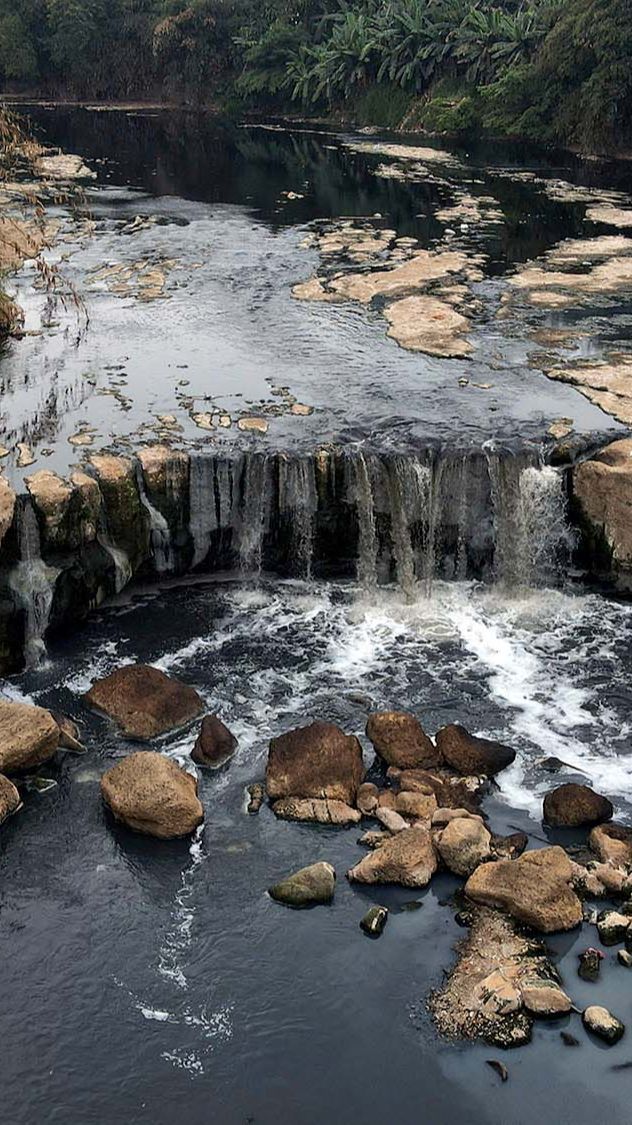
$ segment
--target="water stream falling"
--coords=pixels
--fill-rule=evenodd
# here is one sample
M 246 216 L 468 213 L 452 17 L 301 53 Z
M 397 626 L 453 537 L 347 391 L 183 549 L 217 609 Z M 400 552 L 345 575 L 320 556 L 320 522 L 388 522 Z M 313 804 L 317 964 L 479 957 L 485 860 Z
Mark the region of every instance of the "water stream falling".
M 45 563 L 41 556 L 40 533 L 36 515 L 29 500 L 21 497 L 16 510 L 17 534 L 20 560 L 10 574 L 9 583 L 18 603 L 22 606 L 25 612 L 24 647 L 25 663 L 27 668 L 35 666 L 42 659 L 46 652 L 44 639 L 49 620 L 55 585 L 60 570 Z

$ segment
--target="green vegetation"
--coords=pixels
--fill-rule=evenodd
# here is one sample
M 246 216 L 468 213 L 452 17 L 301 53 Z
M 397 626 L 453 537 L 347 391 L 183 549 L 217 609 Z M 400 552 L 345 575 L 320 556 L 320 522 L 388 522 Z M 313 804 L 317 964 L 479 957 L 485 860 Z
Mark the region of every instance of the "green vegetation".
M 364 122 L 393 126 L 400 124 L 462 134 L 498 133 L 604 149 L 625 148 L 632 142 L 632 6 L 629 0 L 362 0 L 358 3 L 330 0 L 265 0 L 261 5 L 249 0 L 20 0 L 0 0 L 0 75 L 6 84 L 94 98 L 166 96 L 189 102 L 221 103 L 264 112 L 276 109 L 346 114 Z

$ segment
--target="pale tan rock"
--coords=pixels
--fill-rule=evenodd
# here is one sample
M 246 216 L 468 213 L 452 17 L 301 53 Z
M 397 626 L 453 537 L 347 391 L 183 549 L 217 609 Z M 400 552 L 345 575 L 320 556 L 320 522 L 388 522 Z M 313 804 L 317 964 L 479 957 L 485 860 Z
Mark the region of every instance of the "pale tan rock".
M 22 803 L 19 792 L 15 785 L 5 776 L 0 773 L 0 824 L 16 812 L 22 807 Z
M 571 862 L 561 847 L 551 847 L 525 853 L 516 860 L 503 860 L 481 864 L 468 879 L 465 888 L 466 895 L 477 903 L 504 909 L 517 919 L 543 932 L 567 931 L 580 924 L 582 919 L 582 908 L 580 900 L 570 886 L 573 873 Z
M 115 817 L 137 832 L 164 839 L 177 838 L 191 834 L 204 820 L 204 809 L 197 795 L 197 779 L 178 766 L 172 759 L 153 751 L 139 751 L 122 760 L 101 777 L 101 791 L 103 798 Z
M 265 434 L 267 433 L 269 426 L 268 422 L 265 419 L 256 417 L 243 417 L 245 418 L 240 418 L 237 424 L 239 430 L 244 431 Z
M 403 830 L 365 857 L 348 872 L 348 877 L 351 881 L 369 884 L 392 883 L 409 887 L 422 887 L 428 884 L 437 867 L 437 860 L 429 831 L 422 827 L 415 826 Z
M 271 809 L 278 818 L 287 820 L 346 826 L 359 823 L 361 819 L 361 813 L 343 801 L 332 799 L 286 797 L 274 802 Z
M 428 795 L 416 792 L 408 792 L 404 791 L 396 794 L 395 805 L 395 809 L 401 816 L 413 819 L 418 819 L 430 821 L 437 808 L 437 802 L 434 794 Z
M 168 492 L 175 498 L 182 497 L 188 488 L 189 458 L 187 454 L 168 445 L 158 444 L 140 447 L 137 453 L 138 459 L 141 464 L 145 481 L 150 493 L 164 493 Z
M 350 273 L 334 279 L 329 284 L 330 290 L 340 296 L 366 304 L 373 300 L 376 296 L 397 296 L 409 290 L 423 288 L 428 282 L 462 271 L 468 264 L 470 259 L 465 253 L 457 251 L 438 251 L 420 250 L 402 264 L 390 269 L 354 274 Z
M 627 438 L 612 443 L 598 454 L 573 469 L 573 484 L 574 494 L 585 517 L 604 538 L 613 555 L 614 564 L 625 569 L 632 569 L 632 521 L 629 516 L 632 509 L 632 439 Z
M 484 978 L 476 987 L 473 994 L 473 1003 L 480 1011 L 484 1017 L 500 1015 L 509 1015 L 519 1010 L 521 1006 L 521 994 L 519 989 L 510 974 L 506 975 L 501 969 L 495 969 Z
M 447 303 L 430 296 L 410 296 L 394 302 L 386 307 L 384 314 L 390 325 L 387 335 L 395 340 L 405 349 L 442 357 L 465 357 L 473 351 L 473 345 L 463 336 L 470 328 L 469 320 Z
M 522 1002 L 528 1013 L 536 1018 L 554 1018 L 569 1014 L 572 1008 L 572 1002 L 566 993 L 552 981 L 537 978 L 523 981 L 520 986 Z
M 465 809 L 461 808 L 437 808 L 432 817 L 432 823 L 433 827 L 440 827 L 449 824 L 452 820 L 459 819 L 472 819 L 479 822 L 480 824 L 484 824 L 484 820 L 480 815 L 472 813 Z
M 17 444 L 16 448 L 18 453 L 16 463 L 19 468 L 27 467 L 35 462 L 36 459 L 31 448 L 27 443 L 23 442 Z
M 45 523 L 47 537 L 50 542 L 55 542 L 59 535 L 73 492 L 71 485 L 56 473 L 50 470 L 41 470 L 25 479 L 25 483 L 36 509 L 41 513 Z
M 390 833 L 395 834 L 409 827 L 408 822 L 397 812 L 393 809 L 382 807 L 378 807 L 375 812 L 375 817 Z
M 628 827 L 614 823 L 605 823 L 594 827 L 591 831 L 589 837 L 589 845 L 591 849 L 604 864 L 611 864 L 615 867 L 621 867 L 625 869 L 632 867 L 632 829 Z
M 0 772 L 7 773 L 34 768 L 49 760 L 58 749 L 60 738 L 60 730 L 51 713 L 43 708 L 24 703 L 0 700 Z
M 356 797 L 356 807 L 365 815 L 371 815 L 378 806 L 379 788 L 371 782 L 364 782 L 359 786 Z
M 491 834 L 480 821 L 469 818 L 457 818 L 450 821 L 444 829 L 438 842 L 439 853 L 446 867 L 456 875 L 467 877 L 490 855 Z

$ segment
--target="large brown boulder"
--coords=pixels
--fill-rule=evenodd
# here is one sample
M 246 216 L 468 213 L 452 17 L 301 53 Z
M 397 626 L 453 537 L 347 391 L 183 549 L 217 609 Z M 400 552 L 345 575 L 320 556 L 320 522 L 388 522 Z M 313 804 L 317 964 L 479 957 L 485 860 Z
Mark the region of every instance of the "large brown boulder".
M 15 785 L 6 777 L 0 774 L 0 824 L 19 809 L 22 803 L 19 792 Z
M 135 831 L 163 839 L 176 838 L 190 835 L 204 820 L 203 807 L 197 795 L 197 779 L 177 765 L 172 759 L 154 751 L 138 751 L 125 758 L 101 777 L 101 792 L 104 800 L 116 818 Z
M 545 795 L 543 806 L 543 820 L 552 827 L 575 827 L 597 824 L 610 819 L 613 814 L 613 806 L 608 799 L 596 793 L 585 784 L 567 783 L 556 788 Z
M 441 757 L 430 738 L 426 735 L 418 720 L 411 713 L 388 711 L 371 714 L 367 722 L 366 733 L 379 757 L 389 765 L 404 769 L 431 767 L 440 764 Z
M 551 847 L 525 853 L 516 860 L 503 860 L 481 864 L 469 878 L 465 886 L 465 893 L 473 902 L 505 910 L 515 918 L 544 933 L 569 930 L 582 922 L 582 906 L 580 900 L 569 885 L 573 874 L 572 863 L 561 847 Z
M 50 759 L 57 750 L 60 740 L 60 728 L 49 711 L 29 704 L 1 700 L 0 705 L 0 772 L 7 773 L 35 768 Z
M 435 795 L 438 807 L 453 808 L 465 808 L 474 813 L 478 810 L 483 791 L 484 784 L 479 777 L 473 776 L 462 777 L 443 769 L 430 771 L 424 770 L 399 770 L 390 766 L 386 776 L 400 792 L 418 792 Z
M 457 875 L 467 877 L 485 860 L 490 856 L 490 847 L 491 835 L 480 819 L 468 818 L 454 818 L 444 828 L 438 841 L 438 851 L 447 869 Z
M 151 666 L 136 664 L 122 667 L 103 679 L 96 681 L 84 697 L 90 705 L 106 714 L 116 722 L 127 737 L 137 740 L 149 739 L 181 726 L 197 717 L 204 709 L 203 701 L 193 688 L 167 676 L 164 672 Z
M 589 845 L 591 849 L 603 863 L 619 867 L 628 868 L 632 866 L 632 829 L 618 824 L 611 823 L 598 825 L 591 830 L 589 837 Z
M 437 746 L 446 762 L 462 775 L 481 775 L 492 777 L 511 764 L 515 758 L 515 751 L 501 743 L 471 735 L 464 727 L 458 724 L 450 724 L 437 731 L 436 740 Z
M 334 724 L 317 721 L 306 727 L 295 729 L 271 740 L 266 771 L 266 787 L 269 798 L 274 801 L 289 796 L 338 800 L 352 806 L 364 774 L 361 748 L 357 738 L 346 734 Z
M 215 715 L 206 715 L 202 721 L 201 727 L 190 757 L 200 766 L 214 769 L 218 768 L 231 758 L 237 748 L 237 740 L 221 720 Z
M 408 887 L 424 887 L 429 883 L 437 867 L 437 860 L 429 830 L 420 826 L 416 826 L 400 831 L 374 851 L 364 857 L 347 873 L 350 881 L 368 884 L 396 884 Z

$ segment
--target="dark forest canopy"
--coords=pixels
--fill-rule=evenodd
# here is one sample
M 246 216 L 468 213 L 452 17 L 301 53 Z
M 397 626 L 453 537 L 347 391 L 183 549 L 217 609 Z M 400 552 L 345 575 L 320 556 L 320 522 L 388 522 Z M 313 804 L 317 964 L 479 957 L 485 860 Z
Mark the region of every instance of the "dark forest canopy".
M 321 113 L 341 109 L 375 124 L 408 124 L 449 132 L 487 131 L 576 144 L 596 149 L 624 148 L 632 142 L 632 4 L 627 0 L 369 0 L 357 4 L 311 0 L 73 0 L 0 0 L 0 75 L 5 86 L 92 98 L 169 97 L 184 101 L 240 105 L 263 110 L 292 108 Z

